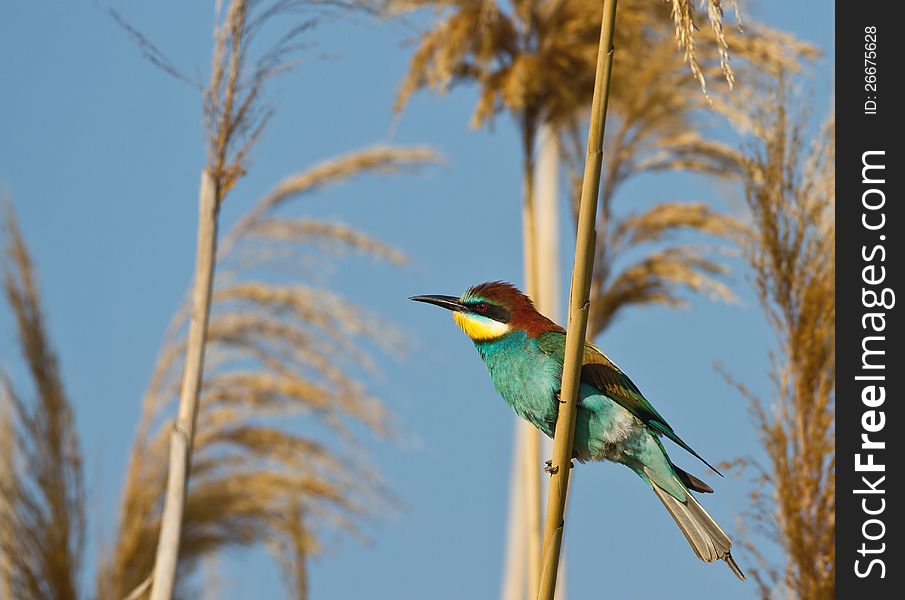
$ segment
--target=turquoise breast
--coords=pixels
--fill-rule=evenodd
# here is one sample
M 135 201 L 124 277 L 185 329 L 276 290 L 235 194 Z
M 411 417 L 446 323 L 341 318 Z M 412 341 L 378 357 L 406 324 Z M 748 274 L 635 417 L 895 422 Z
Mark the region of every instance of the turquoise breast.
M 488 369 L 495 388 L 518 415 L 532 423 L 546 434 L 552 437 L 556 416 L 556 392 L 559 388 L 562 372 L 558 364 L 541 351 L 536 341 L 522 331 L 515 331 L 499 339 L 475 344 Z
M 554 432 L 557 410 L 557 393 L 561 386 L 562 370 L 558 363 L 542 351 L 535 340 L 522 331 L 515 331 L 499 339 L 475 344 L 488 369 L 495 388 L 518 416 L 530 422 L 551 438 Z M 608 460 L 625 463 L 625 454 L 643 428 L 638 420 L 621 406 L 602 394 L 593 386 L 582 384 L 579 393 L 579 408 L 576 418 L 574 455 L 581 460 Z

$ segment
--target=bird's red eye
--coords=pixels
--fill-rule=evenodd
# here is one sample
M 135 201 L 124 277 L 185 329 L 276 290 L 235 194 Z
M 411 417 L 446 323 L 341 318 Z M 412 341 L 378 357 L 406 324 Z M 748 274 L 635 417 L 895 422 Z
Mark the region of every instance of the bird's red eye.
M 486 302 L 479 302 L 479 303 L 475 305 L 475 310 L 480 313 L 486 313 L 488 309 L 488 306 Z

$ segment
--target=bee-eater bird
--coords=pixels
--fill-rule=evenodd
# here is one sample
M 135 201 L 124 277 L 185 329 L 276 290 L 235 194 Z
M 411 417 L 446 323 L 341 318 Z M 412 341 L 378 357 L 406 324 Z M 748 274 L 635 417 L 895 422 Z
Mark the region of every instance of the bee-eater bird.
M 723 559 L 739 579 L 744 580 L 745 576 L 731 555 L 731 539 L 689 492 L 713 492 L 707 484 L 673 464 L 660 440 L 665 436 L 717 471 L 680 438 L 622 370 L 595 346 L 586 341 L 582 367 L 572 456 L 580 461 L 607 460 L 625 465 L 648 483 L 675 521 L 698 557 L 707 562 Z M 489 372 L 495 388 L 516 413 L 552 438 L 558 411 L 565 349 L 565 330 L 538 312 L 530 299 L 509 283 L 491 282 L 472 287 L 460 297 L 433 295 L 413 296 L 411 300 L 437 305 L 452 311 L 455 322 L 473 341 Z

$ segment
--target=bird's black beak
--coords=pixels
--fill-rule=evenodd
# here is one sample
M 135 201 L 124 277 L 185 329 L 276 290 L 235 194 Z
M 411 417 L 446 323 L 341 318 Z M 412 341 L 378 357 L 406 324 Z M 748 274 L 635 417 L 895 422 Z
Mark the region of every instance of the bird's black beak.
M 466 309 L 457 297 L 441 295 L 420 295 L 411 297 L 410 300 L 431 304 L 445 308 L 452 311 L 462 311 Z

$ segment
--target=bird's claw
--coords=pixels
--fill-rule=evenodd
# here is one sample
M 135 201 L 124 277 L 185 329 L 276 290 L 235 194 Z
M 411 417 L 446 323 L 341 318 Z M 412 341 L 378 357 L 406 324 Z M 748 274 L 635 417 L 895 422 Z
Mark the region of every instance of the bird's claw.
M 545 461 L 545 465 L 544 471 L 552 475 L 558 472 L 558 466 L 554 467 L 552 464 L 552 459 L 550 459 Z M 574 468 L 574 462 L 570 460 L 569 465 L 569 469 Z

